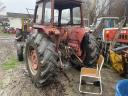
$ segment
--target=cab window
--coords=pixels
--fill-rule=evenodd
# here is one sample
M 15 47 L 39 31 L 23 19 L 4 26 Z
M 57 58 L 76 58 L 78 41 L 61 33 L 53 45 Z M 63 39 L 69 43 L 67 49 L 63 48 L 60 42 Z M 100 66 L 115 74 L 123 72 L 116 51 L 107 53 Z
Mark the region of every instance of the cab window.
M 35 23 L 41 24 L 42 20 L 42 15 L 43 7 L 43 3 L 42 3 L 38 5 L 37 8 L 36 19 Z
M 73 24 L 79 24 L 77 25 L 81 24 L 81 20 L 80 7 L 77 7 L 73 8 Z
M 45 10 L 44 21 L 46 23 L 50 23 L 51 19 L 51 2 L 46 2 L 45 6 Z
M 67 24 L 70 23 L 70 9 L 64 9 L 62 10 L 61 21 L 62 26 L 63 24 Z

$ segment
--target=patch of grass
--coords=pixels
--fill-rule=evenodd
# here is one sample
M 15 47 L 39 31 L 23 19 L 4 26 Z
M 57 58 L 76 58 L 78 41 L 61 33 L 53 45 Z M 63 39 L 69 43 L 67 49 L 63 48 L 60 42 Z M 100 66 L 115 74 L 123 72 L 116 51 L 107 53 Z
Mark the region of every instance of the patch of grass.
M 0 80 L 0 88 L 2 88 L 3 84 L 2 80 Z
M 3 64 L 2 65 L 2 66 L 4 70 L 8 70 L 13 69 L 17 67 L 18 63 L 17 59 L 15 57 L 11 57 Z
M 9 36 L 10 34 L 9 33 L 5 33 L 0 31 L 0 36 Z

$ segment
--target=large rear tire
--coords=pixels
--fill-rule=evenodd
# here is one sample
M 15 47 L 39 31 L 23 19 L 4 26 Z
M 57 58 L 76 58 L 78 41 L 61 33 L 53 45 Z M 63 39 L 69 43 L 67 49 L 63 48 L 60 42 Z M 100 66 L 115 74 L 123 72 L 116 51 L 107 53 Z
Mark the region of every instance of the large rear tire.
M 32 81 L 36 86 L 37 87 L 41 87 L 49 83 L 49 81 L 53 80 L 56 72 L 56 62 L 57 58 L 53 52 L 55 52 L 55 48 L 54 43 L 44 36 L 43 34 L 39 33 L 38 33 L 35 38 L 35 39 L 28 40 L 28 41 L 26 45 L 26 52 L 25 50 L 26 57 L 25 55 L 26 59 L 26 62 L 28 71 L 30 75 Z
M 99 46 L 96 40 L 96 39 L 92 33 L 89 33 L 85 34 L 85 35 L 81 44 L 81 49 L 82 49 L 85 54 L 86 52 L 86 55 L 84 59 L 84 65 L 88 67 L 95 67 L 99 56 L 100 52 Z
M 94 35 L 90 33 L 86 33 L 81 43 L 81 49 L 83 54 L 86 54 L 84 60 L 83 58 L 83 63 L 85 64 L 80 64 L 80 62 L 75 55 L 73 55 L 71 56 L 71 60 L 70 60 L 72 64 L 76 69 L 80 70 L 82 66 L 83 68 L 84 66 L 87 67 L 95 67 L 96 65 L 97 60 L 99 56 L 99 52 L 100 54 L 98 43 L 97 45 L 96 40 L 94 36 L 92 36 Z

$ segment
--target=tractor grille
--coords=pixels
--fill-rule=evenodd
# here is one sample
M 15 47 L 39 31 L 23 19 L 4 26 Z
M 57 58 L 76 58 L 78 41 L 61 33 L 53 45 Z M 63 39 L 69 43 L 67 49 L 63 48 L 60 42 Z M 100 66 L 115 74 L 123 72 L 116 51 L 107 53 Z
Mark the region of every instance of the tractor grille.
M 119 36 L 119 39 L 124 39 L 128 40 L 128 35 L 122 34 Z

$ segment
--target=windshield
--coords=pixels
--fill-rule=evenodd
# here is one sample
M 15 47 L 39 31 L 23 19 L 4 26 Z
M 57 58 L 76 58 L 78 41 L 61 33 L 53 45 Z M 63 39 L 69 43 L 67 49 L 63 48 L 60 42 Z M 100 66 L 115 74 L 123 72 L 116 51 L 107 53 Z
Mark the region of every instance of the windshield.
M 59 10 L 61 9 L 54 9 L 54 20 L 54 24 L 58 24 L 61 25 L 59 24 L 63 25 L 67 24 L 68 25 L 80 25 L 81 24 L 81 20 L 80 7 L 73 7 L 75 8 L 70 8 Z M 52 18 L 51 17 L 51 2 L 47 2 L 45 6 L 45 11 L 44 22 L 46 23 L 50 23 Z M 61 15 L 59 18 L 59 13 L 61 13 Z
M 73 21 L 72 21 L 71 20 L 70 15 L 70 9 L 64 9 L 62 10 L 61 23 L 62 25 L 65 24 L 71 25 L 71 22 L 72 22 L 73 26 L 74 25 L 78 25 L 81 24 L 80 10 L 80 8 L 79 7 L 75 7 L 74 9 L 73 7 Z
M 95 25 L 95 27 L 96 29 L 99 25 L 100 27 L 101 22 L 103 24 L 104 28 L 108 28 L 117 27 L 119 20 L 118 19 L 108 18 L 109 19 L 106 18 L 104 19 L 97 19 L 97 21 Z
M 75 7 L 77 8 L 73 8 L 73 24 L 81 24 L 81 18 L 80 11 L 80 7 Z
M 61 24 L 68 24 L 70 21 L 70 17 L 69 19 L 70 15 L 70 10 L 68 9 L 64 9 L 66 10 L 62 10 Z M 45 11 L 45 22 L 50 22 L 51 18 L 51 9 L 50 8 L 46 8 Z M 56 8 L 54 11 L 54 24 L 58 24 L 59 12 Z M 67 17 L 68 17 L 68 18 L 67 19 Z
M 61 24 L 66 24 L 70 23 L 70 9 L 64 9 L 62 10 L 61 19 Z
M 118 19 L 107 19 L 105 20 L 104 21 L 104 28 L 109 28 L 116 27 L 118 24 Z

